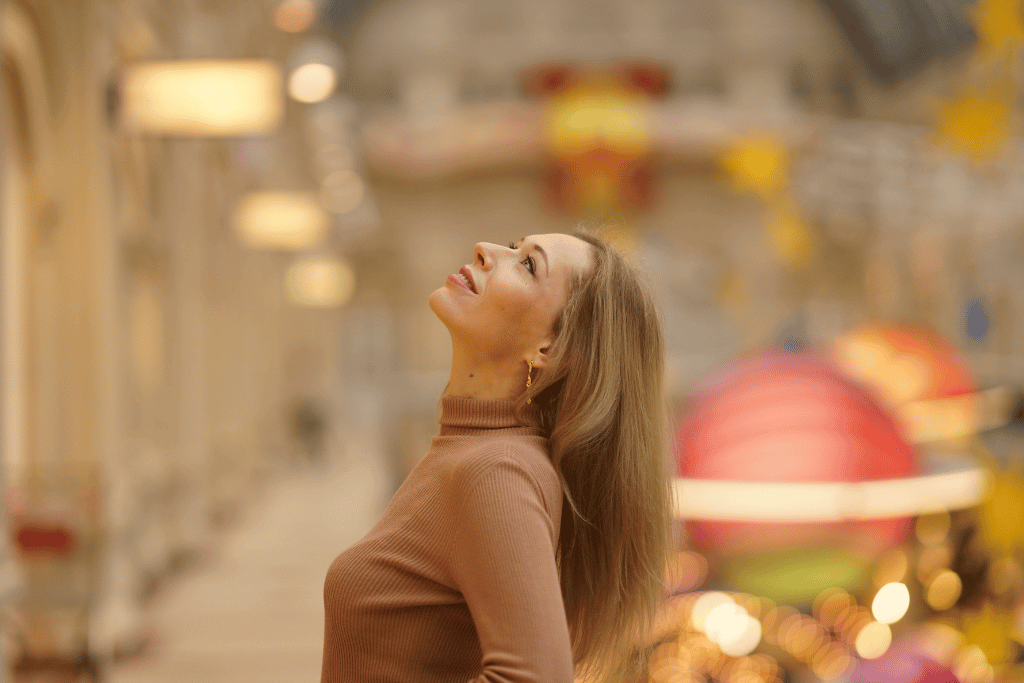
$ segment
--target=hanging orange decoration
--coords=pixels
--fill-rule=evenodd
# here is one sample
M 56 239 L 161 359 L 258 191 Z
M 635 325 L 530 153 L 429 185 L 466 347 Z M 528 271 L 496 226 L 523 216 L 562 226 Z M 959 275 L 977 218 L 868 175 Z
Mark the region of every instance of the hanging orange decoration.
M 666 83 L 663 69 L 647 66 L 628 65 L 621 68 L 598 71 L 586 71 L 566 66 L 542 69 L 533 74 L 528 85 L 535 95 L 546 99 L 545 134 L 551 167 L 548 186 L 552 203 L 560 210 L 592 217 L 619 217 L 647 208 L 653 197 L 652 139 L 646 106 L 647 102 L 664 94 Z
M 751 192 L 767 200 L 776 196 L 789 185 L 789 175 L 790 157 L 788 149 L 777 138 L 766 136 L 758 136 L 736 141 L 722 159 L 722 163 L 737 190 L 743 192 Z
M 790 178 L 791 152 L 780 138 L 769 135 L 756 135 L 736 140 L 721 157 L 720 162 L 737 191 L 757 195 L 767 203 L 766 224 L 769 241 L 780 258 L 788 267 L 802 268 L 810 265 L 816 250 L 813 232 L 801 216 L 795 201 L 790 192 Z
M 1013 126 L 1013 116 L 1019 85 L 1016 81 L 1017 65 L 1020 50 L 1024 42 L 1024 17 L 1020 0 L 979 0 L 972 13 L 978 38 L 971 69 L 974 81 L 960 92 L 958 96 L 940 105 L 937 133 L 938 140 L 951 150 L 966 155 L 977 163 L 995 158 L 1006 146 Z
M 932 330 L 912 325 L 881 323 L 865 323 L 847 331 L 836 340 L 833 351 L 834 361 L 844 372 L 868 388 L 882 404 L 891 410 L 907 436 L 913 443 L 942 443 L 957 445 L 978 431 L 980 402 L 976 381 L 970 366 L 957 349 Z
M 1012 94 L 1008 87 L 991 87 L 966 93 L 941 107 L 938 134 L 939 138 L 953 150 L 967 155 L 976 161 L 991 159 L 1003 149 L 1010 135 L 1010 102 Z
M 1018 471 L 1001 471 L 996 473 L 988 499 L 980 509 L 980 515 L 982 523 L 982 534 L 986 541 L 995 551 L 1005 554 L 1011 554 L 1024 544 L 1024 476 Z
M 974 12 L 975 28 L 979 38 L 979 53 L 989 52 L 1004 57 L 1011 57 L 1013 52 L 1024 40 L 1024 18 L 1022 14 L 1020 0 L 980 0 Z

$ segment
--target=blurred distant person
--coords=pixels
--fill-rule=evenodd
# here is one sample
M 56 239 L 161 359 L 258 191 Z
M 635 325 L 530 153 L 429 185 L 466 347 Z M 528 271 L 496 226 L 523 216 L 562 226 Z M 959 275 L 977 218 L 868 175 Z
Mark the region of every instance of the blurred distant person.
M 1019 428 L 1024 428 L 1024 395 L 1019 395 L 1017 401 L 1016 406 L 1012 409 L 1011 422 L 1012 426 Z
M 475 260 L 429 296 L 430 307 L 451 333 L 453 352 L 450 380 L 439 401 L 440 430 L 427 453 L 394 496 L 377 526 L 330 565 L 324 588 L 326 622 L 321 683 L 516 681 L 572 683 L 575 673 L 588 679 L 613 680 L 633 675 L 642 658 L 629 655 L 647 629 L 665 592 L 663 581 L 670 545 L 670 467 L 667 455 L 667 416 L 662 394 L 664 351 L 662 324 L 650 289 L 623 257 L 605 241 L 584 233 L 536 235 L 505 247 L 481 242 L 474 247 Z
M 297 441 L 308 461 L 316 464 L 324 459 L 327 430 L 327 424 L 323 409 L 318 401 L 309 397 L 302 397 L 296 401 L 292 410 L 291 421 L 291 429 L 293 438 Z

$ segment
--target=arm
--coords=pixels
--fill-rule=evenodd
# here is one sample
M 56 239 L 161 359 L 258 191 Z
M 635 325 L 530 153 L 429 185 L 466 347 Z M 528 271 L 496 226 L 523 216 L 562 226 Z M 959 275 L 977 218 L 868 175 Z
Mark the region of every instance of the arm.
M 545 507 L 541 489 L 532 475 L 518 462 L 506 457 L 456 478 L 454 491 L 455 533 L 452 561 L 453 576 L 468 605 L 479 637 L 482 654 L 482 671 L 477 683 L 517 682 L 544 683 L 573 683 L 573 667 L 570 641 L 555 559 L 555 528 Z

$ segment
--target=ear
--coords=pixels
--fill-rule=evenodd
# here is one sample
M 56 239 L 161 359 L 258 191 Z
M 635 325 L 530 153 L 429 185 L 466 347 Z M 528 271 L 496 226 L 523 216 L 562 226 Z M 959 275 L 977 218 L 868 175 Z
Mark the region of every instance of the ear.
M 541 344 L 527 359 L 527 361 L 533 360 L 533 369 L 543 369 L 547 365 L 549 360 L 548 353 L 553 342 L 551 339 L 544 339 Z

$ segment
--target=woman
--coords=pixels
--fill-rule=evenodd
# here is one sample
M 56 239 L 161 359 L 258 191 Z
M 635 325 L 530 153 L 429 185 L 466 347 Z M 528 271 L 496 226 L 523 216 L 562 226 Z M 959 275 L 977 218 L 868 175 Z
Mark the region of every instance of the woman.
M 332 563 L 324 588 L 326 621 L 321 683 L 515 681 L 570 683 L 576 674 L 592 680 L 623 676 L 630 651 L 642 637 L 662 596 L 670 523 L 666 415 L 662 392 L 663 334 L 653 297 L 627 261 L 604 241 L 584 233 L 534 235 L 506 248 L 485 242 L 475 246 L 475 259 L 430 296 L 431 309 L 449 329 L 454 347 L 450 380 L 440 400 L 440 431 L 369 534 Z

